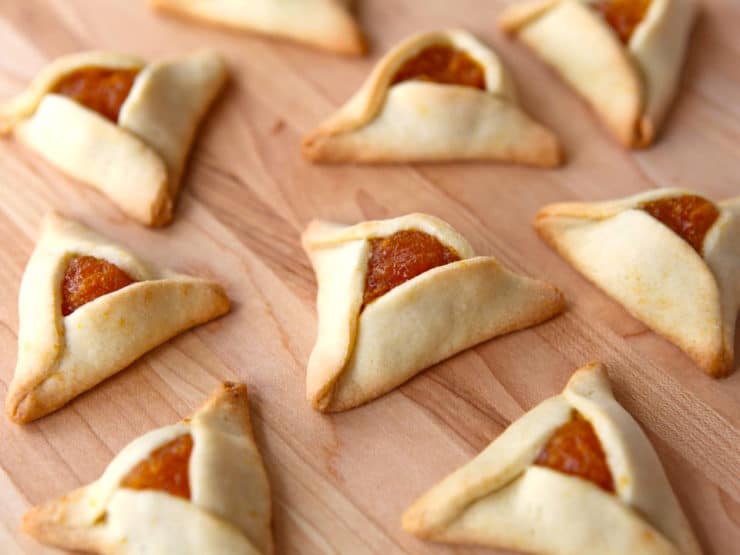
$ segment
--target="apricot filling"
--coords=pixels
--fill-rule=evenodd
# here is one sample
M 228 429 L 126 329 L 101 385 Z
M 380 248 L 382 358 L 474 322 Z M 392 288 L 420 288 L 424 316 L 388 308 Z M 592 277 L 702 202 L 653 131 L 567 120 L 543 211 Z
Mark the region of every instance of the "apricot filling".
M 403 283 L 433 268 L 451 263 L 460 260 L 459 255 L 451 248 L 443 244 L 436 238 L 426 233 L 415 230 L 403 230 L 386 237 L 370 239 L 371 251 L 368 263 L 363 303 L 363 307 Z
M 602 446 L 591 424 L 575 411 L 573 416 L 569 421 L 558 428 L 538 455 L 535 464 L 590 481 L 604 490 L 611 493 L 615 492 L 613 480 Z
M 624 44 L 628 43 L 634 31 L 643 19 L 650 5 L 650 0 L 597 0 L 591 4 L 592 8 L 597 11 L 614 30 Z
M 664 198 L 642 203 L 641 208 L 655 218 L 668 227 L 692 246 L 695 250 L 701 254 L 703 244 L 706 234 L 719 216 L 719 211 L 713 203 L 699 196 L 693 195 L 681 195 L 683 196 Z
M 54 88 L 52 92 L 69 97 L 98 113 L 114 123 L 118 121 L 120 109 L 131 89 L 138 73 L 137 69 L 111 69 L 91 67 L 78 70 L 65 76 Z
M 104 260 L 89 256 L 79 256 L 71 259 L 65 271 L 62 282 L 62 316 L 67 316 L 85 304 L 94 300 L 101 296 L 118 290 L 136 281 L 127 273 L 116 266 Z
M 485 90 L 485 77 L 484 70 L 481 65 L 466 53 L 447 45 L 433 45 L 424 49 L 415 56 L 407 60 L 395 75 L 392 81 L 392 85 L 409 80 L 420 80 L 444 84 L 466 86 Z
M 189 462 L 193 446 L 193 441 L 190 434 L 185 434 L 167 443 L 150 453 L 148 457 L 131 469 L 121 482 L 121 487 L 139 490 L 158 490 L 189 500 L 191 495 L 189 480 Z

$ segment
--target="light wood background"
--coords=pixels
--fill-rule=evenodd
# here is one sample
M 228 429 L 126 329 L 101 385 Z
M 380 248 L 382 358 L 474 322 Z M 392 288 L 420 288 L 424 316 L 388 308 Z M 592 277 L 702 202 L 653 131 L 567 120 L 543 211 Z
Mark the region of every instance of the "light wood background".
M 55 206 L 160 264 L 220 280 L 235 303 L 232 314 L 176 338 L 51 416 L 21 428 L 0 417 L 0 552 L 47 553 L 17 529 L 25 508 L 95 479 L 115 454 L 136 436 L 189 414 L 221 379 L 242 380 L 249 385 L 257 433 L 273 488 L 275 539 L 280 553 L 483 553 L 489 551 L 428 545 L 402 532 L 399 515 L 419 494 L 476 454 L 524 411 L 560 390 L 574 368 L 594 358 L 609 364 L 617 397 L 647 430 L 707 554 L 736 554 L 740 540 L 740 372 L 722 381 L 711 381 L 677 349 L 644 327 L 546 248 L 529 225 L 543 203 L 571 199 L 608 199 L 663 185 L 690 187 L 717 200 L 740 192 L 740 4 L 735 0 L 704 0 L 690 50 L 682 89 L 664 134 L 656 147 L 636 154 L 619 149 L 575 96 L 522 48 L 500 37 L 493 24 L 503 3 L 491 0 L 359 0 L 358 15 L 373 44 L 370 58 L 346 59 L 294 45 L 201 27 L 153 14 L 142 0 L 2 0 L 0 10 L 0 98 L 18 92 L 43 64 L 64 53 L 98 47 L 132 52 L 154 59 L 209 45 L 225 52 L 234 77 L 205 125 L 194 150 L 173 226 L 155 232 L 125 219 L 104 197 L 66 178 L 12 140 L 0 141 L 0 395 L 4 396 L 15 365 L 18 286 L 43 213 Z M 567 295 L 569 311 L 548 323 L 483 344 L 431 369 L 369 406 L 331 417 L 313 412 L 304 399 L 304 368 L 315 336 L 314 277 L 299 244 L 299 232 L 313 216 L 350 222 L 420 210 L 443 217 L 469 238 L 479 254 L 492 254 L 517 271 L 555 282 Z M 300 138 L 354 92 L 381 53 L 413 31 L 450 26 L 466 27 L 494 46 L 514 73 L 525 108 L 560 134 L 570 159 L 562 170 L 547 171 L 490 164 L 417 165 L 393 167 L 312 167 L 297 154 Z

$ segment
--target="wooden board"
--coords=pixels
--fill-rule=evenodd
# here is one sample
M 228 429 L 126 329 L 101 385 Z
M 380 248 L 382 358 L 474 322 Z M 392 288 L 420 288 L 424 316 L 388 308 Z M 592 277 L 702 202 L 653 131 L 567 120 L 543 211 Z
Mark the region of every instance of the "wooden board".
M 722 381 L 710 381 L 679 350 L 651 332 L 577 274 L 538 239 L 529 222 L 543 203 L 571 199 L 608 199 L 663 185 L 689 186 L 717 200 L 740 193 L 740 4 L 735 0 L 706 0 L 695 32 L 681 91 L 662 140 L 653 149 L 636 153 L 621 151 L 571 92 L 519 46 L 502 39 L 493 22 L 503 3 L 491 0 L 359 0 L 358 13 L 372 40 L 372 56 L 363 60 L 343 59 L 293 45 L 200 27 L 151 14 L 143 0 L 5 0 L 0 7 L 0 98 L 18 92 L 43 64 L 66 52 L 96 48 L 127 50 L 154 59 L 208 45 L 224 51 L 231 65 L 233 81 L 206 123 L 195 149 L 173 225 L 161 231 L 148 230 L 126 219 L 102 196 L 69 180 L 12 140 L 0 142 L 0 392 L 4 396 L 15 364 L 18 286 L 43 213 L 56 206 L 163 265 L 221 280 L 235 304 L 231 315 L 178 337 L 49 417 L 21 428 L 0 417 L 0 553 L 47 553 L 17 530 L 25 508 L 95 479 L 115 454 L 136 436 L 188 414 L 221 379 L 244 380 L 250 387 L 257 433 L 273 488 L 275 536 L 279 553 L 482 553 L 486 550 L 440 547 L 418 541 L 400 530 L 400 514 L 419 494 L 480 451 L 514 419 L 541 400 L 560 391 L 573 369 L 587 361 L 600 358 L 609 364 L 617 397 L 648 431 L 707 554 L 736 553 L 740 540 L 740 372 Z M 489 342 L 429 370 L 391 394 L 363 408 L 331 417 L 312 412 L 304 398 L 305 364 L 315 336 L 314 278 L 299 244 L 299 232 L 313 216 L 348 222 L 398 215 L 420 210 L 442 217 L 467 236 L 480 254 L 493 254 L 513 269 L 557 283 L 569 298 L 568 312 L 549 323 Z M 491 164 L 416 165 L 393 167 L 312 167 L 298 156 L 299 139 L 354 92 L 381 53 L 411 32 L 447 26 L 466 27 L 494 45 L 514 73 L 525 108 L 560 134 L 570 160 L 562 170 L 546 171 Z

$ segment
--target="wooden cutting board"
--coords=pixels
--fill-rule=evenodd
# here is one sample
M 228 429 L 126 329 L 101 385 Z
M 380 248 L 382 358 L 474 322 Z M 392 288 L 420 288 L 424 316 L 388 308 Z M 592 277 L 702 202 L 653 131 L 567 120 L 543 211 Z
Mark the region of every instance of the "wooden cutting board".
M 0 418 L 0 553 L 47 553 L 17 530 L 21 514 L 30 506 L 95 479 L 121 447 L 148 430 L 174 422 L 197 406 L 220 380 L 242 380 L 249 385 L 257 434 L 273 488 L 275 539 L 280 553 L 483 553 L 487 550 L 441 547 L 421 542 L 401 531 L 400 514 L 419 494 L 475 455 L 525 410 L 561 390 L 573 369 L 592 359 L 608 363 L 617 397 L 647 430 L 707 554 L 736 554 L 740 540 L 740 372 L 720 382 L 709 379 L 676 348 L 647 329 L 579 275 L 538 240 L 529 223 L 544 203 L 572 199 L 601 200 L 668 185 L 692 188 L 717 200 L 740 193 L 740 6 L 737 0 L 705 0 L 693 38 L 681 91 L 662 138 L 654 148 L 637 153 L 623 151 L 607 135 L 580 100 L 520 46 L 503 39 L 494 26 L 503 2 L 488 0 L 359 0 L 358 14 L 373 43 L 370 58 L 347 59 L 280 42 L 200 27 L 153 14 L 142 0 L 4 0 L 0 5 L 0 97 L 17 93 L 43 64 L 66 52 L 97 48 L 129 51 L 154 59 L 210 45 L 226 53 L 234 78 L 205 125 L 195 148 L 173 224 L 164 230 L 148 230 L 127 219 L 102 196 L 68 179 L 13 140 L 0 141 L 0 393 L 4 396 L 15 366 L 18 286 L 43 214 L 53 206 L 83 221 L 157 263 L 222 281 L 234 303 L 232 314 L 174 339 L 52 415 L 22 427 Z M 299 244 L 299 233 L 312 217 L 348 222 L 399 215 L 413 210 L 439 215 L 464 234 L 480 254 L 494 255 L 515 270 L 556 283 L 570 302 L 565 314 L 545 324 L 486 343 L 437 366 L 367 407 L 334 416 L 318 415 L 305 402 L 305 366 L 316 332 L 314 276 Z M 526 110 L 558 132 L 568 152 L 568 164 L 555 172 L 492 164 L 407 165 L 395 167 L 312 167 L 298 153 L 300 137 L 336 108 L 358 87 L 381 53 L 414 31 L 453 26 L 467 28 L 495 46 L 514 74 Z

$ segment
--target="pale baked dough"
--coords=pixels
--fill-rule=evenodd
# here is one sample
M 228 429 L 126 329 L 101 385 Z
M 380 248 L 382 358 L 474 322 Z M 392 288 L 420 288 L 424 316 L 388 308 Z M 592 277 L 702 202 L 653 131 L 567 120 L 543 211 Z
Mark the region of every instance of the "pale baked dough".
M 512 424 L 478 456 L 446 478 L 413 504 L 403 515 L 403 529 L 432 541 L 476 544 L 550 555 L 700 555 L 701 550 L 666 476 L 657 455 L 639 425 L 614 399 L 605 369 L 601 363 L 592 363 L 575 372 L 562 393 L 541 403 Z M 557 428 L 569 420 L 575 410 L 593 425 L 605 453 L 617 493 L 609 493 L 587 480 L 532 463 Z
M 110 52 L 85 52 L 61 57 L 42 70 L 23 93 L 0 106 L 0 134 L 12 132 L 24 143 L 67 174 L 103 192 L 127 215 L 147 225 L 158 226 L 170 222 L 186 160 L 198 126 L 226 80 L 227 72 L 223 57 L 212 51 L 203 51 L 181 58 L 148 64 L 136 57 Z M 121 108 L 117 124 L 68 97 L 50 92 L 69 73 L 88 67 L 141 70 Z
M 56 410 L 78 395 L 124 368 L 148 351 L 187 329 L 215 318 L 229 311 L 229 302 L 221 286 L 214 282 L 155 268 L 142 261 L 125 249 L 101 237 L 82 225 L 52 213 L 45 220 L 40 238 L 23 275 L 19 296 L 19 321 L 17 366 L 6 397 L 6 413 L 15 422 L 28 422 Z M 89 302 L 65 317 L 61 313 L 63 276 L 71 258 L 79 255 L 100 258 L 116 265 L 138 281 Z
M 134 440 L 115 457 L 98 480 L 59 498 L 33 508 L 23 517 L 22 526 L 25 532 L 44 543 L 71 550 L 82 550 L 105 555 L 153 554 L 204 555 L 271 555 L 274 551 L 271 530 L 271 500 L 269 484 L 261 456 L 255 442 L 249 412 L 247 389 L 243 384 L 225 383 L 189 418 L 179 423 L 154 430 Z M 193 445 L 188 467 L 191 496 L 190 501 L 163 491 L 127 489 L 119 485 L 132 469 L 159 447 L 185 434 L 191 434 Z
M 322 221 L 313 221 L 302 236 L 302 244 L 312 263 L 318 284 L 317 308 L 318 316 L 317 338 L 307 367 L 307 397 L 315 409 L 332 412 L 349 409 L 374 399 L 396 387 L 427 367 L 488 339 L 545 321 L 564 310 L 562 294 L 552 285 L 514 274 L 506 269 L 494 257 L 477 257 L 466 240 L 445 222 L 425 214 L 411 214 L 389 220 L 369 221 L 347 227 Z M 371 238 L 383 237 L 408 229 L 425 232 L 457 252 L 462 260 L 429 270 L 409 280 L 362 308 Z
M 177 15 L 233 29 L 250 31 L 285 38 L 341 54 L 354 55 L 363 55 L 366 51 L 366 43 L 362 32 L 349 11 L 349 1 L 343 0 L 149 0 L 154 7 Z
M 725 376 L 734 370 L 734 351 L 736 319 L 740 305 L 740 197 L 716 204 L 721 214 L 705 236 L 702 255 L 669 228 L 640 208 L 642 202 L 696 193 L 679 189 L 656 189 L 620 200 L 596 203 L 565 203 L 546 206 L 537 215 L 534 225 L 541 236 L 580 272 L 618 301 L 637 318 L 685 351 L 705 372 L 714 377 Z
M 577 91 L 586 99 L 621 143 L 629 147 L 643 147 L 652 143 L 675 95 L 696 11 L 696 0 L 652 0 L 643 20 L 639 23 L 627 44 L 623 44 L 616 33 L 604 19 L 588 5 L 595 0 L 532 0 L 514 4 L 501 15 L 499 24 L 504 31 L 516 35 L 541 58 L 550 65 Z
M 554 134 L 530 118 L 519 106 L 511 77 L 494 52 L 466 31 L 449 30 L 418 34 L 401 43 L 380 60 L 360 90 L 334 115 L 306 137 L 303 143 L 303 153 L 306 158 L 319 162 L 383 162 L 473 160 L 496 160 L 548 167 L 557 166 L 561 161 L 560 147 Z M 407 60 L 426 48 L 435 45 L 448 45 L 465 52 L 483 67 L 485 73 L 486 91 L 470 87 L 413 80 L 390 85 L 394 76 Z

